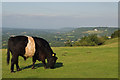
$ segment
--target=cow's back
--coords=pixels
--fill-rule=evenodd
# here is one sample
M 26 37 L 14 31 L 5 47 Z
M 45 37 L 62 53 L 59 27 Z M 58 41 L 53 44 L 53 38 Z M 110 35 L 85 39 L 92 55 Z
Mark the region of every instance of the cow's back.
M 18 51 L 22 50 L 21 51 L 26 47 L 28 42 L 28 38 L 25 36 L 16 36 L 14 37 L 10 37 L 8 41 L 8 49 L 9 47 L 11 51 L 15 51 L 18 50 L 16 51 L 20 50 Z
M 39 51 L 39 49 L 41 53 L 42 52 L 47 55 L 51 55 L 53 52 L 49 44 L 45 39 L 36 37 L 33 37 L 35 41 L 36 46 L 36 50 Z
M 41 38 L 35 37 L 33 37 L 37 45 L 39 45 L 41 47 L 45 46 L 49 46 L 49 43 L 45 40 Z

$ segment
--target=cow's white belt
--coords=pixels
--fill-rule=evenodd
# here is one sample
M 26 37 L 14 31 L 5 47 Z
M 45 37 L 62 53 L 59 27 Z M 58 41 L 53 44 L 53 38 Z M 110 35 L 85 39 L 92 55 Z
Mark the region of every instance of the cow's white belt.
M 34 56 L 35 52 L 35 42 L 33 38 L 29 36 L 26 37 L 28 37 L 28 41 L 27 45 L 25 49 L 25 55 L 23 56 L 27 57 L 31 57 Z

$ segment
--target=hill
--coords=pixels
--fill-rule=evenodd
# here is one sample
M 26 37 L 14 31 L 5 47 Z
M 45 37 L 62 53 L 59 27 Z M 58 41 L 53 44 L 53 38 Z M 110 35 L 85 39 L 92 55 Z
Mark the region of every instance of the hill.
M 118 41 L 118 38 L 112 38 L 114 39 L 107 40 L 105 43 L 106 45 L 115 44 L 116 43 L 117 45 Z
M 104 35 L 108 36 L 112 36 L 111 35 L 114 31 L 118 30 L 118 28 L 108 27 L 80 27 L 82 28 L 78 28 L 71 31 L 67 33 L 67 35 L 76 36 L 74 37 L 80 38 L 84 36 L 88 36 L 90 34 L 97 34 L 99 36 L 106 36 Z

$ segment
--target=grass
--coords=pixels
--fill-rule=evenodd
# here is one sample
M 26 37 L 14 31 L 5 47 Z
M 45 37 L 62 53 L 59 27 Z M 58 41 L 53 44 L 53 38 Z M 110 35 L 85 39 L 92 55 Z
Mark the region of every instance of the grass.
M 7 66 L 6 59 L 6 49 L 2 49 L 2 77 L 5 78 L 118 78 L 118 50 L 117 39 L 113 40 L 113 41 L 111 40 L 107 41 L 106 45 L 95 47 L 52 47 L 53 51 L 57 54 L 58 59 L 56 64 L 55 67 L 57 68 L 53 69 L 44 69 L 44 68 L 41 62 L 37 61 L 36 65 L 36 69 L 31 69 L 32 59 L 30 58 L 26 60 L 28 61 L 24 61 L 22 57 L 19 57 L 19 62 L 20 66 L 23 70 L 19 72 L 14 73 L 10 73 L 10 66 L 11 65 Z

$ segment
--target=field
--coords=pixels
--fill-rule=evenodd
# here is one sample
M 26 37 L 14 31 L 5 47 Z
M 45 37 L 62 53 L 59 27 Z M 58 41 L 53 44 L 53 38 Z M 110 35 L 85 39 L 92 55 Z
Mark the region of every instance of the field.
M 6 49 L 3 49 L 2 52 L 2 77 L 5 78 L 118 78 L 118 45 L 117 40 L 119 39 L 114 39 L 106 42 L 106 45 L 94 47 L 52 47 L 53 51 L 56 53 L 58 58 L 57 62 L 55 66 L 57 68 L 53 69 L 44 69 L 44 68 L 41 62 L 37 61 L 36 64 L 36 69 L 31 69 L 32 59 L 30 58 L 26 60 L 28 61 L 24 61 L 22 57 L 19 57 L 19 62 L 20 66 L 23 70 L 19 72 L 11 73 L 10 72 L 10 65 L 8 66 L 6 62 Z M 16 67 L 15 68 L 16 70 Z

